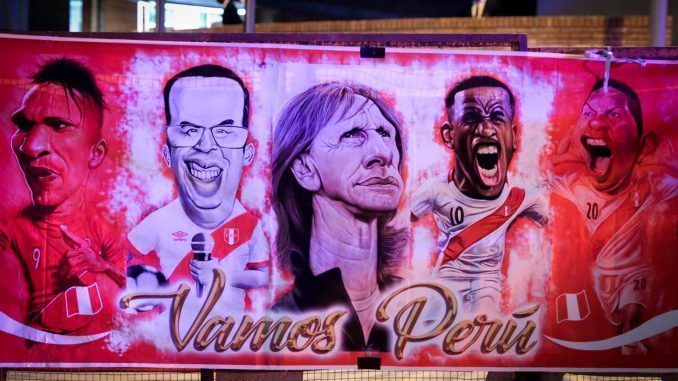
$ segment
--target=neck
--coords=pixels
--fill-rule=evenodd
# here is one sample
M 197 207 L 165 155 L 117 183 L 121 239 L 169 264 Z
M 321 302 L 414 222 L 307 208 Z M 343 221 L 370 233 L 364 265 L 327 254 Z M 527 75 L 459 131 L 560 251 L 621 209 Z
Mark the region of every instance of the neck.
M 223 224 L 231 214 L 234 208 L 235 203 L 234 199 L 227 201 L 225 200 L 219 207 L 212 209 L 203 209 L 196 206 L 189 200 L 187 200 L 183 197 L 179 197 L 182 207 L 189 219 L 199 226 L 206 229 L 213 229 Z
M 377 277 L 378 247 L 378 237 L 377 218 L 361 219 L 347 209 L 345 205 L 341 202 L 328 199 L 322 196 L 314 195 L 312 200 L 313 206 L 313 224 L 311 233 L 310 250 L 309 254 L 311 270 L 315 276 L 333 268 L 340 268 L 345 288 L 351 300 L 359 300 L 364 299 L 378 290 Z
M 458 170 L 457 168 L 461 168 L 461 164 L 455 161 L 455 168 L 453 172 L 452 180 L 455 185 L 460 192 L 466 196 L 475 199 L 479 199 L 492 200 L 497 198 L 501 194 L 501 190 L 495 197 L 488 197 L 481 194 L 476 191 L 472 182 L 467 175 L 464 174 L 462 170 Z
M 84 199 L 84 190 L 81 186 L 75 193 L 61 203 L 55 206 L 46 206 L 35 204 L 34 206 L 34 210 L 39 217 L 46 222 L 59 224 L 70 221 L 76 216 L 81 216 L 85 204 Z
M 630 185 L 633 181 L 633 173 L 613 185 L 608 187 L 601 187 L 597 186 L 595 179 L 591 182 L 596 190 L 608 196 L 614 196 L 618 194 L 622 193 L 628 189 Z
M 452 181 L 460 192 L 465 195 L 469 197 L 476 198 L 471 185 L 470 182 L 461 169 L 462 167 L 458 160 L 455 160 L 455 168 L 453 171 Z

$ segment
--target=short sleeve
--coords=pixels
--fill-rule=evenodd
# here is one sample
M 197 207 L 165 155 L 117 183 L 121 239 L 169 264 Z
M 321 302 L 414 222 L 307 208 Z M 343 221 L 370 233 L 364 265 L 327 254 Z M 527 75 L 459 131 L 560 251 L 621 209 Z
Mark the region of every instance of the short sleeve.
M 269 246 L 261 225 L 261 221 L 258 221 L 248 245 L 249 245 L 249 253 L 247 267 L 249 268 L 262 267 L 268 265 L 270 259 Z
M 662 176 L 652 176 L 653 189 L 654 197 L 656 198 L 655 202 L 663 202 L 678 196 L 678 179 L 672 176 L 668 175 L 664 175 Z
M 551 191 L 575 203 L 577 202 L 576 197 L 573 192 L 573 188 L 578 177 L 579 177 L 578 173 L 574 173 L 566 175 L 556 175 L 552 174 L 548 176 L 548 184 Z
M 143 255 L 148 253 L 156 248 L 156 236 L 153 228 L 150 216 L 143 220 L 129 232 L 127 236 L 130 247 L 131 245 L 132 252 Z
M 541 226 L 546 226 L 548 219 L 548 208 L 544 192 L 536 191 L 529 196 L 527 208 L 521 213 L 521 215 L 531 220 L 537 224 Z
M 420 218 L 430 213 L 433 209 L 435 200 L 433 194 L 433 183 L 429 182 L 421 185 L 413 194 L 411 200 L 411 209 L 413 214 L 418 218 Z
M 104 259 L 119 269 L 123 269 L 125 265 L 124 244 L 123 236 L 121 233 L 121 229 L 113 224 L 109 224 L 102 218 L 94 216 L 92 229 L 98 237 Z

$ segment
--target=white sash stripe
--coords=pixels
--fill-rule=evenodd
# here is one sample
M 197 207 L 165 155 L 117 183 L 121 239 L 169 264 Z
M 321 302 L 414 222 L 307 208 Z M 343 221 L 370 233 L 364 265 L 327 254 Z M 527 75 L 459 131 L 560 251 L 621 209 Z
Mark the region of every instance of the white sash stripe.
M 566 298 L 567 318 L 568 320 L 572 320 L 577 321 L 581 320 L 581 316 L 579 307 L 578 302 L 577 294 L 573 294 L 567 293 L 569 294 L 565 294 Z
M 49 344 L 64 345 L 69 345 L 80 344 L 94 341 L 102 338 L 110 334 L 111 331 L 96 334 L 76 336 L 67 335 L 63 335 L 47 332 L 25 325 L 14 320 L 4 313 L 0 311 L 0 331 L 2 331 L 31 341 Z
M 678 327 L 678 310 L 673 310 L 655 317 L 649 320 L 637 327 L 625 333 L 604 340 L 585 342 L 576 342 L 563 340 L 550 337 L 545 335 L 546 338 L 562 346 L 573 349 L 588 351 L 598 351 L 611 349 L 634 343 L 659 334 L 673 328 Z
M 93 311 L 89 293 L 89 287 L 76 287 L 75 289 L 76 293 L 78 309 L 78 313 L 82 315 L 93 315 Z

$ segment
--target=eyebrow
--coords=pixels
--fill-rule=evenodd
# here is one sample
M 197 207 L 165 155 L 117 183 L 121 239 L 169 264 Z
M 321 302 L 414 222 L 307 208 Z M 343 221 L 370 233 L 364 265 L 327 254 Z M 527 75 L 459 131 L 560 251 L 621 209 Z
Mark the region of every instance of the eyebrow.
M 75 123 L 67 119 L 66 119 L 59 117 L 45 117 L 43 120 L 45 124 L 51 125 L 55 124 L 62 123 L 70 125 L 76 125 Z
M 607 112 L 618 109 L 622 109 L 623 110 L 627 108 L 617 105 L 610 108 L 604 110 L 604 112 Z M 587 107 L 592 110 L 592 111 L 597 112 L 595 108 L 588 103 L 590 102 L 586 102 L 583 108 L 586 107 Z
M 24 111 L 16 111 L 11 117 L 11 119 L 12 123 L 18 126 L 21 125 L 26 125 L 28 124 L 31 125 L 36 123 L 32 121 L 27 118 L 23 112 Z
M 226 119 L 216 124 L 215 126 L 232 125 L 234 124 L 234 121 L 231 119 Z M 179 125 L 189 125 L 199 127 L 204 127 L 202 126 L 192 122 L 186 121 L 184 120 L 179 123 Z
M 375 131 L 380 132 L 378 131 L 382 131 L 390 133 L 390 132 L 395 131 L 395 127 L 392 126 L 382 125 L 376 128 L 375 127 Z

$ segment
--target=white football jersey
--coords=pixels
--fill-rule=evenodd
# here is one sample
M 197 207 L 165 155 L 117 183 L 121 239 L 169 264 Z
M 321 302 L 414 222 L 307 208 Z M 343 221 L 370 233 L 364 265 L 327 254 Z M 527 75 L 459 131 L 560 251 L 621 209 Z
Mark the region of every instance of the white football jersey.
M 170 283 L 183 282 L 193 286 L 194 281 L 189 272 L 189 261 L 194 258 L 190 240 L 198 233 L 210 234 L 215 242 L 211 257 L 219 260 L 219 266 L 224 271 L 228 283 L 229 271 L 241 271 L 249 268 L 266 266 L 269 261 L 269 247 L 259 221 L 255 216 L 247 212 L 241 204 L 236 200 L 230 216 L 221 226 L 213 229 L 206 229 L 196 225 L 185 213 L 178 198 L 150 214 L 135 227 L 127 236 L 133 253 L 140 263 L 155 267 L 163 273 Z M 244 309 L 245 290 L 227 285 L 222 298 L 226 306 L 240 311 Z

